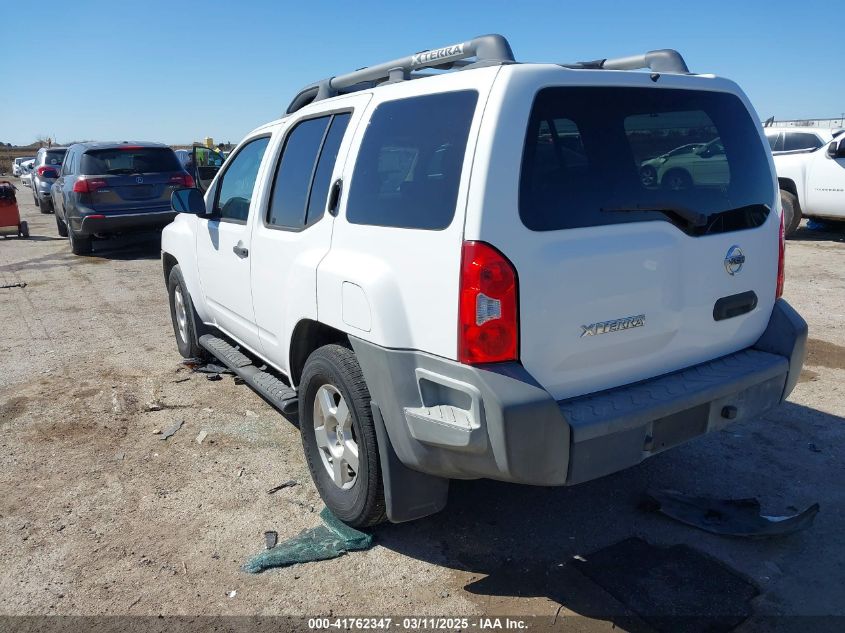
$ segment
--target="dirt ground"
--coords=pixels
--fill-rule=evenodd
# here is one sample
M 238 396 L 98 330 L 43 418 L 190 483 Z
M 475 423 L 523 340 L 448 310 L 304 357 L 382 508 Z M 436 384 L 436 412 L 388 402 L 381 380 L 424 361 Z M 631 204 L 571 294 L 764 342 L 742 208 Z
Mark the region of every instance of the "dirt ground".
M 549 618 L 580 615 L 578 630 L 609 630 L 630 612 L 569 562 L 634 535 L 656 545 L 688 544 L 724 563 L 760 588 L 752 616 L 739 630 L 758 630 L 768 615 L 845 615 L 845 244 L 845 234 L 802 230 L 787 246 L 786 297 L 810 322 L 809 356 L 803 378 L 788 402 L 759 420 L 739 424 L 660 455 L 635 468 L 574 488 L 531 488 L 486 481 L 453 483 L 445 512 L 411 524 L 378 526 L 373 549 L 336 559 L 250 575 L 238 569 L 263 547 L 263 531 L 276 529 L 283 540 L 318 524 L 322 505 L 304 464 L 298 430 L 230 375 L 215 383 L 184 368 L 175 346 L 159 257 L 158 235 L 136 236 L 96 244 L 92 257 L 75 257 L 57 233 L 54 218 L 35 209 L 29 190 L 21 187 L 18 196 L 33 237 L 28 240 L 0 239 L 0 284 L 26 282 L 26 288 L 0 289 L 0 614 L 156 615 L 197 614 L 393 615 L 532 614 Z M 642 494 L 649 486 L 722 497 L 758 497 L 768 515 L 786 514 L 819 501 L 821 510 L 812 528 L 785 538 L 763 541 L 726 538 L 699 531 L 637 508 Z M 181 420 L 185 425 L 167 441 L 154 432 Z M 271 495 L 266 490 L 290 478 L 300 483 Z

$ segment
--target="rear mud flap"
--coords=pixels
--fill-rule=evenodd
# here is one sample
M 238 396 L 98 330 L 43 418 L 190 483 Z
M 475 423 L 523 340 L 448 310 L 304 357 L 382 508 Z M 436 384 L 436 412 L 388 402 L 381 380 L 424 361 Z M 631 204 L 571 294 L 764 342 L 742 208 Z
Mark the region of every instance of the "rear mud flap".
M 380 409 L 375 402 L 371 402 L 372 413 L 376 430 L 384 487 L 386 510 L 388 518 L 391 522 L 398 523 L 418 519 L 438 512 L 446 506 L 448 499 L 449 479 L 438 477 L 413 470 L 401 463 L 394 450 L 387 432 Z

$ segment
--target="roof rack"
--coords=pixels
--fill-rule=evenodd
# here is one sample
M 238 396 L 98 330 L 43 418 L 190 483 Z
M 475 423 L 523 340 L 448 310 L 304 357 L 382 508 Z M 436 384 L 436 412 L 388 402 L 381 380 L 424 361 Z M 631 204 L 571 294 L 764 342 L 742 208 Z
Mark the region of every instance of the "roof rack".
M 460 43 L 436 49 L 423 51 L 408 56 L 319 81 L 302 89 L 291 102 L 287 109 L 288 115 L 310 103 L 335 96 L 342 93 L 371 87 L 381 82 L 394 82 L 412 78 L 414 72 L 424 68 L 432 68 L 445 70 L 473 65 L 493 65 L 515 62 L 513 53 L 507 40 L 501 35 L 492 34 L 482 36 Z M 466 61 L 470 58 L 475 58 L 474 62 Z
M 690 72 L 682 56 L 674 49 L 660 49 L 638 55 L 609 59 L 603 59 L 586 62 L 580 62 L 572 64 L 559 64 L 563 67 L 573 69 L 631 70 L 648 68 L 654 72 L 686 74 Z
M 346 93 L 371 88 L 381 83 L 391 83 L 431 75 L 417 72 L 425 68 L 443 70 L 516 63 L 509 42 L 499 34 L 483 35 L 461 43 L 436 49 L 423 51 L 405 57 L 364 68 L 346 74 L 324 79 L 304 87 L 289 104 L 286 113 L 291 114 L 311 103 Z M 648 68 L 657 73 L 690 73 L 682 56 L 675 50 L 661 49 L 634 56 L 558 65 L 566 68 L 575 69 L 632 70 Z

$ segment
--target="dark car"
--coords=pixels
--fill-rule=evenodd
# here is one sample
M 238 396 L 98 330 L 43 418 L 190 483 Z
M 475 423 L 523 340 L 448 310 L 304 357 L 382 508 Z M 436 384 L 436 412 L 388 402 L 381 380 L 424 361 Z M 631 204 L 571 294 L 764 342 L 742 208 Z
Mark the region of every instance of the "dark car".
M 170 204 L 171 193 L 176 189 L 194 186 L 193 177 L 186 173 L 172 149 L 164 144 L 142 142 L 104 143 L 93 142 L 74 144 L 69 148 L 58 178 L 51 190 L 59 235 L 68 237 L 74 254 L 91 253 L 93 238 L 135 231 L 159 229 L 168 224 L 175 215 Z
M 36 155 L 31 178 L 31 187 L 35 205 L 40 208 L 41 212 L 46 214 L 52 211 L 51 189 L 59 174 L 67 148 L 63 147 L 52 147 L 48 148 L 40 148 Z

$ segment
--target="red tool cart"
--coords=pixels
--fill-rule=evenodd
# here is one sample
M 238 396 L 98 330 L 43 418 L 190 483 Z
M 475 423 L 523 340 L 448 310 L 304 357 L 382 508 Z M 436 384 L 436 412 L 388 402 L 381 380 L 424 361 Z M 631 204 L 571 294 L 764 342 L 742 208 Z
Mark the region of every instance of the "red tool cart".
M 10 235 L 16 235 L 23 238 L 29 238 L 29 229 L 26 221 L 21 221 L 20 214 L 15 193 L 16 189 L 10 181 L 6 180 L 0 180 L 0 234 L 5 238 Z

